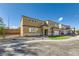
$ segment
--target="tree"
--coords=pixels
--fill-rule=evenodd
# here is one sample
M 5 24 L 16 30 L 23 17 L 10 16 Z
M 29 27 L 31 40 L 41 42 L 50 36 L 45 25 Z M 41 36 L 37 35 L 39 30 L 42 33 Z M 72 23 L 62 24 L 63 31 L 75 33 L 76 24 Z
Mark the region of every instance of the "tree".
M 76 32 L 79 36 L 79 30 L 76 30 Z
M 3 20 L 0 16 L 0 36 L 3 36 L 4 38 L 4 30 L 5 26 L 3 22 Z

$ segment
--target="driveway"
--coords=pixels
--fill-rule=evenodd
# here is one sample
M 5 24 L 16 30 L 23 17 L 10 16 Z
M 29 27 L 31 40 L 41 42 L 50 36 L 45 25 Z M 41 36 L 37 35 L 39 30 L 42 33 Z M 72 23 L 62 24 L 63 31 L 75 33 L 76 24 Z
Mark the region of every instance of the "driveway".
M 15 40 L 9 40 L 9 38 L 7 42 L 5 41 L 1 43 L 0 44 L 0 55 L 3 56 L 79 56 L 79 36 L 75 36 L 77 37 L 73 37 L 69 39 L 60 41 L 55 40 L 51 40 L 45 39 L 46 37 L 45 38 L 43 37 L 40 38 L 40 36 L 38 39 L 34 37 L 28 38 L 30 37 L 26 37 L 22 38 L 24 37 L 13 39 Z

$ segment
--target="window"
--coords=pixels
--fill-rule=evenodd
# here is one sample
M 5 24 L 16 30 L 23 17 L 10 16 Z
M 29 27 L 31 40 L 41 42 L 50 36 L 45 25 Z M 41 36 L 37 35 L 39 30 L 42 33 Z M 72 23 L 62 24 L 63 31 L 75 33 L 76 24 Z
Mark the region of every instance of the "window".
M 29 30 L 29 32 L 37 32 L 38 30 L 38 28 L 32 27 L 30 27 Z
M 55 24 L 56 28 L 58 25 L 59 24 Z
M 37 20 L 34 21 L 37 22 Z

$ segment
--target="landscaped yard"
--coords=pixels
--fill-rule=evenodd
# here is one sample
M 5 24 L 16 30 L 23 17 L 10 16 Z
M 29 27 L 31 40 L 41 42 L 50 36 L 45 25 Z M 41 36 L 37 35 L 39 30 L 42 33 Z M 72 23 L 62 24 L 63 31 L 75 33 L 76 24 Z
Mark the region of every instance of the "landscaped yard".
M 72 36 L 50 36 L 49 38 L 53 40 L 61 40 L 70 38 Z

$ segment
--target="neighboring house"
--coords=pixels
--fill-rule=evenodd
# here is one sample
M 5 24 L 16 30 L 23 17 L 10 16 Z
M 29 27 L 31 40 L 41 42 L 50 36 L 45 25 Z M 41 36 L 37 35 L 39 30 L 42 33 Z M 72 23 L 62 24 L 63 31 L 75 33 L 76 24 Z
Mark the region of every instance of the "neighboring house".
M 21 36 L 40 36 L 45 35 L 50 36 L 54 35 L 52 36 L 59 35 L 65 35 L 69 33 L 70 33 L 70 26 L 61 24 L 58 23 L 50 20 L 44 21 L 38 19 L 32 18 L 26 16 L 22 16 L 21 24 L 20 27 L 21 25 L 20 29 L 21 27 L 20 32 Z M 61 26 L 60 27 L 60 25 L 61 25 Z

